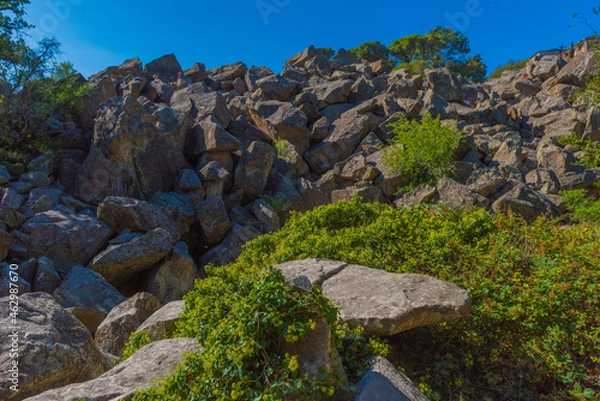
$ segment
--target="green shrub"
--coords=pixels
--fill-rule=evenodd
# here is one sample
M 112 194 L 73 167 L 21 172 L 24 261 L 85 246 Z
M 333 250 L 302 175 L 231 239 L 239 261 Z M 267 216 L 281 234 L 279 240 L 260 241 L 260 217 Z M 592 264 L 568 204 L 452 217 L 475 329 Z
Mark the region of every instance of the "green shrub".
M 509 71 L 521 69 L 526 66 L 528 60 L 522 59 L 524 60 L 509 60 L 506 64 L 498 66 L 489 76 L 488 79 L 500 78 L 504 71 Z
M 576 221 L 587 221 L 600 224 L 600 199 L 596 199 L 586 196 L 586 191 L 583 189 L 575 189 L 577 190 L 561 191 L 560 193 L 568 208 L 572 211 L 571 214 L 572 219 Z
M 289 368 L 292 360 L 273 351 L 273 340 L 296 330 L 301 333 L 318 310 L 333 323 L 333 313 L 318 291 L 312 297 L 293 295 L 282 285 L 282 277 L 264 268 L 284 261 L 314 257 L 336 259 L 401 273 L 422 273 L 457 284 L 468 291 L 473 303 L 471 316 L 449 323 L 415 329 L 389 338 L 392 351 L 389 357 L 433 400 L 572 400 L 597 399 L 600 395 L 600 313 L 600 231 L 597 226 L 585 223 L 569 226 L 541 219 L 529 225 L 514 216 L 490 215 L 482 209 L 458 210 L 424 206 L 397 209 L 381 204 L 363 204 L 356 200 L 323 206 L 305 214 L 293 213 L 283 229 L 249 242 L 237 262 L 224 268 L 209 268 L 209 279 L 197 281 L 196 290 L 186 297 L 186 309 L 178 325 L 179 335 L 196 336 L 210 353 L 192 356 L 164 385 L 139 395 L 138 400 L 179 399 L 190 394 L 209 394 L 205 399 L 230 399 L 232 390 L 244 390 L 244 399 L 259 399 L 248 396 L 270 394 L 276 399 L 293 386 L 320 396 L 321 389 L 294 376 Z M 382 348 L 336 324 L 341 356 L 354 381 L 359 377 L 364 357 Z M 265 377 L 276 386 L 272 389 L 265 387 Z M 262 331 L 254 324 L 260 319 Z
M 419 185 L 428 184 L 434 184 L 449 172 L 449 164 L 454 160 L 455 150 L 463 135 L 455 126 L 441 125 L 439 117 L 435 118 L 427 114 L 422 117 L 421 122 L 414 120 L 408 120 L 404 115 L 397 121 L 391 124 L 393 137 L 390 147 L 386 148 L 384 152 L 384 162 L 393 170 L 401 172 L 411 176 L 411 183 L 400 190 L 409 190 Z
M 127 343 L 121 359 L 123 361 L 127 359 L 136 352 L 140 349 L 152 342 L 152 340 L 148 332 L 143 330 L 139 332 L 132 333 Z
M 590 139 L 584 139 L 573 133 L 567 137 L 558 137 L 558 141 L 559 145 L 564 146 L 570 145 L 583 152 L 579 157 L 578 164 L 586 166 L 591 168 L 600 167 L 600 143 L 596 143 Z

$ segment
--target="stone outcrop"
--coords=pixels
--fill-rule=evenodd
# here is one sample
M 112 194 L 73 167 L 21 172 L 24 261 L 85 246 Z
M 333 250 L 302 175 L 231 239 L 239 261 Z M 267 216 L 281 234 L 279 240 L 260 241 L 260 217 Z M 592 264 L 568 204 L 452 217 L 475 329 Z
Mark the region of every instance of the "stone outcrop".
M 322 287 L 324 295 L 338 307 L 341 317 L 349 323 L 351 327 L 363 327 L 365 335 L 391 335 L 417 327 L 454 320 L 469 315 L 472 301 L 466 291 L 452 284 L 427 276 L 415 274 L 397 274 L 357 265 L 349 265 L 345 263 L 322 259 L 308 259 L 289 262 L 275 266 L 289 281 L 299 276 L 306 276 L 312 284 Z
M 26 401 L 78 401 L 82 399 L 93 401 L 103 401 L 132 400 L 136 390 L 150 387 L 154 380 L 164 377 L 173 372 L 186 353 L 200 350 L 199 345 L 195 339 L 178 338 L 155 342 L 142 348 L 128 359 L 99 377 L 82 383 L 71 384 L 60 388 L 44 392 L 34 397 L 27 398 Z
M 21 400 L 44 391 L 70 384 L 92 379 L 100 375 L 110 368 L 110 363 L 95 345 L 89 331 L 73 315 L 56 303 L 50 295 L 43 293 L 23 294 L 19 299 L 19 311 L 17 321 L 18 337 L 7 336 L 5 340 L 18 342 L 18 392 L 10 390 L 11 381 L 4 379 L 0 385 L 0 398 L 7 401 Z M 1 352 L 0 357 L 0 365 L 3 371 L 8 373 L 15 359 L 10 357 L 8 352 Z M 5 328 L 14 326 L 9 315 L 5 314 L 0 319 L 0 324 Z M 3 311 L 9 311 L 9 298 L 0 298 Z

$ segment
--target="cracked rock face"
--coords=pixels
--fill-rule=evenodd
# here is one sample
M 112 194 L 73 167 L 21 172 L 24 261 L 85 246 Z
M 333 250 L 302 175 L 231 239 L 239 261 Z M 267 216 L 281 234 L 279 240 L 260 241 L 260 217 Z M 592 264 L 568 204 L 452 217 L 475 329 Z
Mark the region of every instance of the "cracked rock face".
M 347 321 L 351 327 L 363 326 L 365 335 L 388 336 L 422 326 L 454 320 L 469 315 L 471 307 L 471 301 L 467 292 L 456 285 L 427 276 L 416 274 L 397 274 L 358 265 L 351 265 L 341 262 L 322 259 L 308 259 L 289 262 L 275 266 L 289 281 L 302 275 L 307 277 L 313 285 L 318 285 L 322 287 L 324 295 L 337 306 L 343 319 Z

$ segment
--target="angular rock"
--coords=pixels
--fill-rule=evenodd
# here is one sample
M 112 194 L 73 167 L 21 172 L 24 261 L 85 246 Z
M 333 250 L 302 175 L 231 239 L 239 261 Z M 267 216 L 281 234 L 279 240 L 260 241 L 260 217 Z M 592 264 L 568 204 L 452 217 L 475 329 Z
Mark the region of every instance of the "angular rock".
M 333 129 L 323 142 L 309 150 L 305 155 L 305 159 L 313 171 L 321 174 L 332 168 L 336 163 L 348 158 L 368 133 L 370 129 L 372 115 L 368 114 L 356 114 L 348 112 L 334 122 Z
M 17 257 L 23 260 L 45 256 L 51 259 L 59 270 L 69 268 L 74 265 L 86 263 L 103 248 L 114 231 L 111 227 L 95 218 L 85 214 L 79 214 L 61 205 L 60 205 L 48 211 L 39 213 L 29 220 L 20 228 L 18 236 L 12 235 L 19 239 L 13 242 L 12 252 Z
M 298 85 L 298 83 L 292 80 L 289 80 L 278 74 L 262 78 L 256 81 L 256 86 L 261 90 L 261 97 L 266 98 L 263 100 L 272 100 L 285 101 L 293 94 Z
M 133 177 L 135 189 L 146 196 L 158 191 L 168 191 L 172 187 L 176 175 L 186 162 L 179 145 L 160 132 L 141 104 L 129 96 L 124 98 L 117 97 L 102 105 L 99 111 L 94 130 L 93 146 L 99 147 L 106 156 L 108 160 L 129 171 Z
M 178 319 L 179 315 L 184 311 L 185 301 L 181 300 L 182 301 L 174 301 L 170 302 L 155 312 L 138 327 L 135 332 L 145 331 L 149 334 L 152 341 L 159 341 L 171 335 L 175 330 L 175 323 Z
M 370 368 L 367 372 L 357 384 L 358 388 L 358 392 L 355 401 L 427 401 L 428 399 L 408 377 L 401 373 L 385 358 L 378 356 L 369 361 Z
M 224 151 L 235 152 L 240 148 L 240 144 L 239 140 L 229 133 L 223 127 L 214 116 L 209 116 L 193 127 L 188 138 L 188 143 L 185 150 L 186 154 L 195 155 L 199 155 L 208 151 Z
M 257 238 L 262 233 L 252 225 L 244 226 L 234 222 L 230 231 L 218 246 L 213 247 L 201 257 L 201 265 L 204 266 L 208 264 L 211 264 L 215 266 L 223 266 L 234 262 L 242 252 L 244 245 L 251 240 Z
M 180 300 L 186 294 L 194 288 L 194 281 L 202 276 L 199 271 L 191 256 L 189 255 L 187 244 L 183 242 L 179 242 L 174 245 L 170 255 L 154 269 L 149 280 L 147 292 L 153 295 L 164 305 L 171 301 Z
M 182 338 L 176 338 L 152 343 L 142 348 L 128 359 L 104 374 L 92 380 L 81 383 L 73 384 L 45 392 L 37 396 L 29 398 L 26 401 L 76 401 L 80 400 L 97 401 L 130 400 L 134 397 L 136 391 L 148 388 L 156 381 L 173 373 L 178 365 L 182 362 L 184 354 L 201 349 L 196 339 Z
M 97 210 L 98 219 L 106 223 L 112 227 L 118 232 L 129 230 L 135 232 L 146 232 L 156 228 L 162 228 L 168 231 L 172 235 L 174 243 L 181 235 L 178 227 L 169 214 L 163 209 L 149 202 L 139 200 L 125 197 L 106 197 L 99 206 Z
M 51 294 L 61 285 L 61 279 L 58 273 L 55 269 L 54 264 L 49 258 L 43 256 L 37 260 L 37 269 L 32 284 L 32 292 L 45 292 Z
M 101 274 L 109 283 L 118 285 L 129 279 L 132 275 L 148 269 L 165 257 L 171 248 L 171 245 L 175 242 L 171 234 L 163 228 L 157 228 L 142 234 L 131 235 L 132 238 L 123 242 L 111 245 L 105 250 L 98 254 L 89 264 L 89 268 Z
M 445 202 L 452 208 L 473 207 L 487 207 L 490 201 L 485 197 L 471 191 L 468 187 L 448 178 L 443 178 L 437 182 L 437 190 L 440 197 L 440 201 Z
M 0 185 L 6 184 L 7 183 L 11 180 L 11 176 L 8 171 L 5 165 L 0 164 Z
M 1 262 L 5 259 L 8 254 L 12 242 L 12 238 L 10 234 L 5 231 L 0 229 L 0 262 Z
M 99 349 L 116 356 L 121 356 L 129 337 L 137 328 L 142 323 L 155 312 L 161 308 L 161 304 L 152 294 L 141 292 L 126 300 L 113 308 L 102 323 L 98 327 L 95 334 L 95 342 Z
M 86 314 L 97 315 L 99 311 L 104 317 L 117 305 L 127 299 L 120 293 L 101 276 L 97 273 L 80 265 L 77 265 L 72 268 L 58 288 L 54 291 L 53 296 L 60 305 L 65 308 L 78 308 L 77 315 L 82 317 L 82 323 L 89 319 L 85 316 Z M 93 291 L 89 290 L 93 287 Z
M 307 116 L 298 108 L 289 103 L 285 103 L 276 101 L 257 102 L 254 106 L 249 108 L 250 116 L 255 125 L 269 136 L 274 142 L 280 138 L 288 141 L 298 148 L 299 153 L 303 153 L 309 148 L 310 132 L 307 127 Z
M 61 307 L 50 295 L 43 293 L 34 293 L 30 294 L 22 294 L 19 299 L 19 311 L 17 323 L 19 330 L 18 344 L 19 356 L 18 393 L 9 389 L 13 383 L 5 378 L 0 384 L 0 398 L 7 401 L 20 400 L 39 393 L 75 382 L 93 379 L 103 373 L 111 367 L 107 359 L 96 347 L 88 330 L 70 313 Z M 0 357 L 0 367 L 7 375 L 14 359 L 10 357 L 10 352 L 1 352 Z M 5 313 L 0 318 L 0 326 L 5 327 L 12 327 L 9 314 Z M 0 301 L 3 310 L 9 310 L 9 297 L 3 297 Z M 8 344 L 11 339 L 7 332 L 5 340 Z
M 192 67 L 184 71 L 184 75 L 188 78 L 194 83 L 196 83 L 204 81 L 206 77 L 206 68 L 204 64 L 202 63 L 196 62 Z
M 168 54 L 161 57 L 146 64 L 144 70 L 150 74 L 156 74 L 160 76 L 168 81 L 172 82 L 177 81 L 179 74 L 184 72 L 181 67 L 174 54 Z
M 440 69 L 427 70 L 425 74 L 427 81 L 430 83 L 432 90 L 448 102 L 458 102 L 462 101 L 462 93 L 459 81 L 447 68 L 438 68 Z
M 202 229 L 203 235 L 206 245 L 214 245 L 222 240 L 230 229 L 231 225 L 225 205 L 222 198 L 216 196 L 207 199 L 195 206 L 196 217 Z
M 510 211 L 520 216 L 528 222 L 533 222 L 537 217 L 546 216 L 550 218 L 554 218 L 561 215 L 561 211 L 551 202 L 541 194 L 532 190 L 520 182 L 515 182 L 513 188 L 495 201 L 492 205 L 492 209 L 496 212 L 506 212 Z
M 162 208 L 168 212 L 173 220 L 177 223 L 179 230 L 182 234 L 189 232 L 192 225 L 196 221 L 193 205 L 185 196 L 174 192 L 156 192 L 149 200 L 149 202 Z
M 305 92 L 314 94 L 317 98 L 319 103 L 317 108 L 322 109 L 332 104 L 343 103 L 346 101 L 354 83 L 352 80 L 339 80 L 316 85 L 305 88 Z
M 533 78 L 539 77 L 543 81 L 552 77 L 557 74 L 562 67 L 566 65 L 566 63 L 560 55 L 545 55 L 538 60 L 532 67 L 529 75 Z M 528 71 L 530 68 L 531 60 L 528 64 Z
M 341 317 L 348 322 L 351 327 L 364 327 L 364 335 L 392 335 L 417 327 L 454 320 L 469 315 L 472 301 L 466 291 L 452 284 L 427 276 L 416 274 L 397 274 L 358 265 L 349 265 L 342 262 L 319 259 L 307 259 L 305 260 L 288 262 L 274 267 L 282 271 L 287 280 L 303 275 L 308 277 L 314 285 L 320 285 L 323 289 L 323 294 L 338 307 Z
M 255 199 L 262 194 L 267 183 L 267 179 L 275 158 L 275 152 L 274 148 L 267 144 L 256 141 L 251 143 L 248 148 L 248 152 L 244 154 L 235 169 L 234 176 L 234 187 L 244 191 L 244 199 L 249 202 Z
M 252 212 L 256 219 L 258 223 L 258 228 L 261 232 L 266 233 L 273 231 L 279 230 L 281 226 L 280 220 L 277 212 L 274 207 L 269 204 L 263 199 L 258 199 L 253 202 L 246 207 Z

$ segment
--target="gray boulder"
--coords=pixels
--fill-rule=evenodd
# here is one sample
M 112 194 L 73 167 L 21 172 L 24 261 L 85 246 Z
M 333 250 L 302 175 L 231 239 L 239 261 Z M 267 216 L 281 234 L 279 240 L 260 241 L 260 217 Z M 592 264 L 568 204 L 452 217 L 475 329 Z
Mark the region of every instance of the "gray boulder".
M 14 241 L 10 252 L 16 257 L 23 260 L 45 256 L 53 260 L 59 270 L 65 270 L 76 264 L 85 264 L 104 247 L 114 231 L 110 226 L 89 215 L 75 212 L 63 206 L 57 206 L 50 210 L 36 214 L 21 227 L 17 235 L 13 232 Z
M 357 384 L 358 388 L 358 393 L 354 401 L 428 401 L 428 399 L 417 387 L 411 380 L 401 373 L 386 359 L 382 357 L 375 357 L 369 362 L 370 368 L 367 372 Z
M 159 341 L 171 335 L 175 330 L 175 323 L 178 319 L 179 315 L 184 311 L 185 301 L 179 300 L 181 301 L 174 301 L 170 302 L 155 312 L 140 325 L 135 332 L 138 333 L 145 330 L 153 341 Z
M 142 348 L 128 359 L 104 374 L 92 380 L 81 383 L 73 384 L 45 392 L 37 396 L 25 399 L 28 401 L 78 401 L 84 399 L 88 401 L 130 401 L 138 390 L 149 388 L 154 382 L 173 373 L 178 365 L 182 362 L 184 354 L 201 349 L 196 339 L 176 338 L 152 343 Z
M 216 196 L 207 199 L 195 206 L 196 217 L 202 229 L 203 237 L 207 245 L 215 245 L 223 239 L 232 226 L 223 200 L 221 196 Z
M 244 153 L 234 172 L 234 187 L 244 191 L 244 199 L 248 202 L 253 200 L 262 194 L 265 188 L 269 174 L 275 158 L 275 149 L 269 145 L 261 142 L 255 141 L 250 144 L 247 153 Z
M 299 261 L 293 261 L 274 266 L 284 274 L 289 281 L 303 274 L 315 285 L 321 285 L 324 295 L 338 307 L 341 317 L 348 322 L 351 327 L 363 327 L 365 335 L 392 335 L 417 327 L 454 320 L 469 315 L 471 307 L 471 301 L 467 292 L 455 285 L 427 276 L 416 274 L 397 274 L 362 266 L 322 259 L 308 259 Z
M 121 284 L 137 273 L 147 270 L 166 256 L 174 242 L 172 235 L 163 228 L 157 228 L 142 234 L 127 234 L 119 236 L 108 248 L 97 255 L 89 264 L 89 268 L 99 273 L 110 283 L 116 285 Z
M 161 308 L 161 304 L 152 294 L 141 292 L 126 300 L 113 308 L 102 323 L 98 327 L 95 334 L 95 341 L 97 346 L 102 350 L 116 356 L 121 356 L 131 333 L 142 323 L 155 312 Z
M 75 382 L 90 380 L 102 374 L 112 366 L 95 345 L 89 331 L 70 313 L 61 307 L 50 295 L 43 293 L 22 294 L 19 299 L 19 310 L 16 326 L 7 312 L 0 317 L 0 325 L 5 328 L 17 326 L 18 337 L 10 337 L 7 331 L 5 339 L 7 346 L 18 340 L 18 359 L 12 359 L 8 348 L 0 354 L 0 367 L 7 375 L 0 385 L 0 398 L 7 401 L 21 400 L 39 393 Z M 18 392 L 9 389 L 13 384 L 10 371 L 14 361 L 18 361 Z M 9 297 L 0 298 L 2 310 L 9 311 Z
M 250 116 L 255 125 L 268 135 L 274 142 L 280 138 L 288 141 L 298 148 L 299 152 L 303 153 L 309 148 L 310 132 L 307 127 L 307 116 L 300 109 L 289 103 L 276 101 L 266 101 L 257 103 L 252 107 L 249 108 Z

